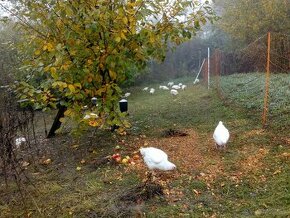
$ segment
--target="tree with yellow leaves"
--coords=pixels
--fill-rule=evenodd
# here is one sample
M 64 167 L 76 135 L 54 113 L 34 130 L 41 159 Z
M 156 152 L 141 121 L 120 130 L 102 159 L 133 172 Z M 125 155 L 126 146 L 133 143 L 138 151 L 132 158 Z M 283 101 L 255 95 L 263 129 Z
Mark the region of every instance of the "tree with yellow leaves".
M 205 22 L 215 20 L 215 15 L 210 6 L 208 1 L 203 2 L 188 0 L 81 0 L 74 1 L 70 0 L 19 0 L 12 13 L 18 18 L 23 36 L 22 51 L 26 59 L 21 69 L 31 75 L 31 80 L 21 82 L 17 89 L 19 98 L 25 99 L 36 108 L 63 108 L 62 112 L 67 117 L 71 117 L 79 122 L 83 122 L 82 106 L 90 104 L 90 99 L 96 96 L 99 100 L 97 110 L 98 117 L 94 124 L 96 128 L 125 124 L 121 116 L 116 107 L 121 95 L 121 90 L 119 86 L 127 80 L 132 69 L 139 70 L 145 67 L 149 59 L 163 60 L 169 41 L 177 45 L 193 37 Z

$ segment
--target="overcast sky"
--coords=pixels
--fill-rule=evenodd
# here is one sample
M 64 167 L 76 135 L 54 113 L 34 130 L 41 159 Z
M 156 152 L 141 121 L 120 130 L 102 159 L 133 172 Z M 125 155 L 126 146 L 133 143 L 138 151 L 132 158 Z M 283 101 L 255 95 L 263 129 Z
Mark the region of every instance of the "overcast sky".
M 6 0 L 2 1 L 0 0 L 0 13 L 0 17 L 9 16 L 9 13 L 1 7 L 1 5 L 3 5 L 7 7 L 9 7 L 10 3 L 7 1 Z

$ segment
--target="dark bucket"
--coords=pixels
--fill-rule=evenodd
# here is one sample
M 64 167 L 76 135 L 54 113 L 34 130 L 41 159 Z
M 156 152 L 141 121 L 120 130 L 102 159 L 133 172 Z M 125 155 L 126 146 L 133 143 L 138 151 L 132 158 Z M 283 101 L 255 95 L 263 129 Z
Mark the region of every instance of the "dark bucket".
M 123 99 L 119 101 L 119 105 L 121 113 L 122 112 L 127 112 L 128 110 L 128 101 L 125 99 Z

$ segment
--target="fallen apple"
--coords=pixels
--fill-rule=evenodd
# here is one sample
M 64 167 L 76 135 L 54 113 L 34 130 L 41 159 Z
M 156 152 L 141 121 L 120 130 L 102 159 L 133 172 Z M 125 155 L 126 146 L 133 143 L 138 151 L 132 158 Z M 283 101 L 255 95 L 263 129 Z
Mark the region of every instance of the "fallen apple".
M 123 157 L 122 162 L 123 164 L 127 164 L 128 163 L 128 159 L 124 158 Z
M 115 159 L 121 156 L 119 153 L 115 153 L 117 154 L 113 154 L 112 157 L 114 159 Z

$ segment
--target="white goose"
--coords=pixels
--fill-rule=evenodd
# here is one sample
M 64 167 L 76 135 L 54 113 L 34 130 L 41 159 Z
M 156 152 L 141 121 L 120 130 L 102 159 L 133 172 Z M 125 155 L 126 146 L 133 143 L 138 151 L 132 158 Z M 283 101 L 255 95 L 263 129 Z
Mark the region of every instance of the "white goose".
M 169 161 L 168 160 L 168 155 L 163 151 L 157 148 L 152 147 L 149 147 L 145 148 L 141 148 L 140 151 L 141 154 L 145 163 L 150 170 L 158 169 L 163 171 L 174 170 L 176 167 L 177 166 Z
M 215 129 L 213 136 L 214 139 L 217 146 L 217 148 L 225 148 L 230 136 L 228 129 L 224 126 L 222 121 L 219 121 L 219 123 Z

